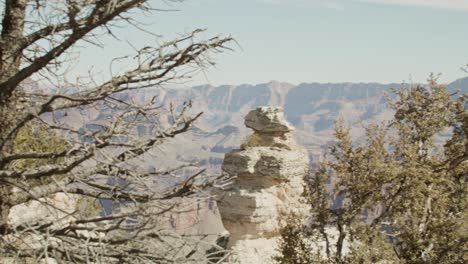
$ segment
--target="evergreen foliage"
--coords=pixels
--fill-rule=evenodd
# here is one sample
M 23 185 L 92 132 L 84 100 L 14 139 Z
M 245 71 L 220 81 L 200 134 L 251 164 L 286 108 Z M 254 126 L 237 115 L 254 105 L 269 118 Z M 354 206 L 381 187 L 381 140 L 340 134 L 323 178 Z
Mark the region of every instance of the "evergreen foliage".
M 303 225 L 298 216 L 294 215 L 287 216 L 287 225 L 281 230 L 282 238 L 279 242 L 278 247 L 280 250 L 277 255 L 273 257 L 273 260 L 278 263 L 287 264 L 303 264 L 310 263 L 310 259 L 317 259 L 310 245 L 307 241 L 307 239 L 303 231 Z
M 325 241 L 324 256 L 316 255 L 309 257 L 309 250 L 291 256 L 291 260 L 278 263 L 302 263 L 304 257 L 308 258 L 310 263 L 316 263 L 318 258 L 327 263 L 466 263 L 468 259 L 467 193 L 468 157 L 468 128 L 467 95 L 448 94 L 444 85 L 437 84 L 437 77 L 431 76 L 427 85 L 413 85 L 396 90 L 397 100 L 389 103 L 395 114 L 389 125 L 371 125 L 366 128 L 365 142 L 359 144 L 351 138 L 349 129 L 342 118 L 336 122 L 334 135 L 335 141 L 330 148 L 329 155 L 310 178 L 306 195 L 311 206 L 311 225 L 301 231 L 313 241 Z M 287 227 L 278 250 L 283 251 L 295 245 L 296 241 L 290 241 Z M 442 143 L 436 140 L 438 135 L 451 130 L 451 136 Z M 334 238 L 325 228 L 336 228 L 337 234 Z M 327 182 L 332 182 L 330 192 L 326 192 Z
M 13 147 L 13 153 L 17 154 L 22 153 L 47 153 L 56 152 L 58 153 L 66 150 L 68 145 L 67 141 L 52 130 L 48 130 L 46 126 L 39 123 L 32 123 L 20 129 L 17 135 Z M 61 157 L 52 157 L 45 159 L 34 158 L 28 159 L 21 159 L 13 161 L 10 165 L 11 168 L 17 170 L 21 170 L 33 168 L 38 168 L 41 166 L 54 164 L 58 162 L 62 162 L 65 158 Z M 49 183 L 53 180 L 49 178 L 43 178 L 34 184 L 33 181 L 28 181 L 33 185 L 31 187 L 43 184 Z M 54 178 L 57 180 L 61 177 L 59 176 Z
M 59 153 L 65 151 L 69 144 L 65 138 L 52 130 L 47 129 L 47 127 L 39 123 L 31 123 L 21 129 L 16 136 L 15 143 L 13 149 L 13 153 L 26 153 L 30 152 L 39 153 Z M 78 218 L 89 218 L 98 216 L 102 211 L 101 205 L 98 199 L 91 197 L 86 197 L 82 196 L 77 201 Z M 52 165 L 63 161 L 64 157 L 51 157 L 53 158 L 41 159 L 23 159 L 15 161 L 11 163 L 11 169 L 18 170 L 37 168 L 46 165 Z M 23 185 L 27 184 L 29 188 L 31 188 L 59 181 L 63 179 L 64 175 L 54 175 L 53 177 L 47 178 L 41 178 L 37 180 L 32 180 L 23 182 Z

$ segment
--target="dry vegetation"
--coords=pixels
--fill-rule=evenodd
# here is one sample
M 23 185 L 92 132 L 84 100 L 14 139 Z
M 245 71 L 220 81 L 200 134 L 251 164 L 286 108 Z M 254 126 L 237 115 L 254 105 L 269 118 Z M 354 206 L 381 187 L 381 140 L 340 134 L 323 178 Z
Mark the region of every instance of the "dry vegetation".
M 161 171 L 148 171 L 132 169 L 125 165 L 128 161 L 139 158 L 153 147 L 164 143 L 168 139 L 187 131 L 200 115 L 187 115 L 191 105 L 188 101 L 177 112 L 172 108 L 164 112 L 154 100 L 138 104 L 120 99 L 119 94 L 148 87 L 157 88 L 169 83 L 185 80 L 214 63 L 209 56 L 224 50 L 232 38 L 218 36 L 201 40 L 199 29 L 182 35 L 176 39 L 151 47 L 146 47 L 127 55 L 126 69 L 113 75 L 109 80 L 98 82 L 91 76 L 70 79 L 71 69 L 82 44 L 100 45 L 100 39 L 106 36 L 114 36 L 115 27 L 131 27 L 136 31 L 143 27 L 136 18 L 142 14 L 149 15 L 163 10 L 151 7 L 148 0 L 66 0 L 50 1 L 6 0 L 0 2 L 1 16 L 0 57 L 0 256 L 19 260 L 36 260 L 52 258 L 63 262 L 90 263 L 129 263 L 172 262 L 180 244 L 161 239 L 157 226 L 159 216 L 176 208 L 173 198 L 186 197 L 214 183 L 210 180 L 196 181 L 203 176 L 203 170 L 199 169 L 183 183 L 163 192 L 154 192 L 147 182 L 148 178 L 177 173 L 178 168 Z M 112 116 L 96 130 L 78 129 L 67 122 L 66 111 L 87 108 L 112 109 Z M 78 208 L 94 208 L 97 201 L 105 199 L 125 208 L 104 214 L 57 208 L 53 196 L 62 193 L 83 197 Z M 60 213 L 61 219 L 35 219 L 19 224 L 8 221 L 11 210 L 20 206 L 28 206 L 37 202 Z M 133 137 L 132 132 L 142 121 L 151 124 L 155 131 L 150 138 Z M 32 78 L 55 88 L 51 93 L 30 85 Z M 170 124 L 162 125 L 157 117 L 162 113 L 170 116 Z M 159 249 L 148 247 L 148 241 L 158 241 Z

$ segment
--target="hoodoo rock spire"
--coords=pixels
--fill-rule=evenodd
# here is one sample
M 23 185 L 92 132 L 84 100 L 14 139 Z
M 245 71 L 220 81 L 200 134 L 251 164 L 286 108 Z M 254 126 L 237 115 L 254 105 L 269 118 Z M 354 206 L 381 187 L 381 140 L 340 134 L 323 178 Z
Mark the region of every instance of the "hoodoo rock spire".
M 279 107 L 260 107 L 247 114 L 245 118 L 245 125 L 254 130 L 253 134 L 247 137 L 240 150 L 235 150 L 226 154 L 222 168 L 224 172 L 235 178 L 233 186 L 221 199 L 220 210 L 224 225 L 231 234 L 229 245 L 233 252 L 233 261 L 241 263 L 271 263 L 271 258 L 275 253 L 276 243 L 280 234 L 281 229 L 285 224 L 283 216 L 291 213 L 302 214 L 307 211 L 307 207 L 301 200 L 301 196 L 304 186 L 304 177 L 308 174 L 309 162 L 306 150 L 295 143 L 290 133 L 294 129 L 284 118 L 283 109 Z

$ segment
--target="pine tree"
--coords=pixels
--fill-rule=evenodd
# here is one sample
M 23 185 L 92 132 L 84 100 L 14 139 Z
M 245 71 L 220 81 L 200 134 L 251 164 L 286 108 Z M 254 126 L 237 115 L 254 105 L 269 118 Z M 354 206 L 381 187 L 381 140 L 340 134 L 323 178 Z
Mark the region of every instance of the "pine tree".
M 437 83 L 436 77 L 431 76 L 427 85 L 413 85 L 396 90 L 397 100 L 389 103 L 395 114 L 389 124 L 371 125 L 366 128 L 365 142 L 359 144 L 351 138 L 350 131 L 343 119 L 337 120 L 334 134 L 335 142 L 330 148 L 329 155 L 325 162 L 321 163 L 310 179 L 307 194 L 312 208 L 311 211 L 310 240 L 319 239 L 326 243 L 325 254 L 321 260 L 333 263 L 449 263 L 467 263 L 468 235 L 467 216 L 468 133 L 467 95 L 449 94 L 445 86 Z M 451 130 L 451 136 L 441 144 L 436 139 L 443 133 Z M 336 177 L 331 193 L 325 192 L 326 182 Z M 334 227 L 338 233 L 334 238 L 324 230 L 328 227 Z M 280 251 L 287 248 L 287 240 L 282 239 Z M 311 263 L 316 262 L 317 255 L 310 259 Z

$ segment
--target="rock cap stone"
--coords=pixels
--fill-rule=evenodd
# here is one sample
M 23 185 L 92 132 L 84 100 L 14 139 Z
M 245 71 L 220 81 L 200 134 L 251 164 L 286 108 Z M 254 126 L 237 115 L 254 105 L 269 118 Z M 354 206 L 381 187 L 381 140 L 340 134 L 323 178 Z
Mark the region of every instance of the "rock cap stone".
M 263 106 L 251 111 L 246 115 L 245 119 L 245 123 L 246 127 L 250 128 L 259 133 L 272 133 L 279 132 L 286 133 L 294 130 L 294 127 L 290 125 L 284 117 L 284 111 L 282 107 L 273 107 Z

